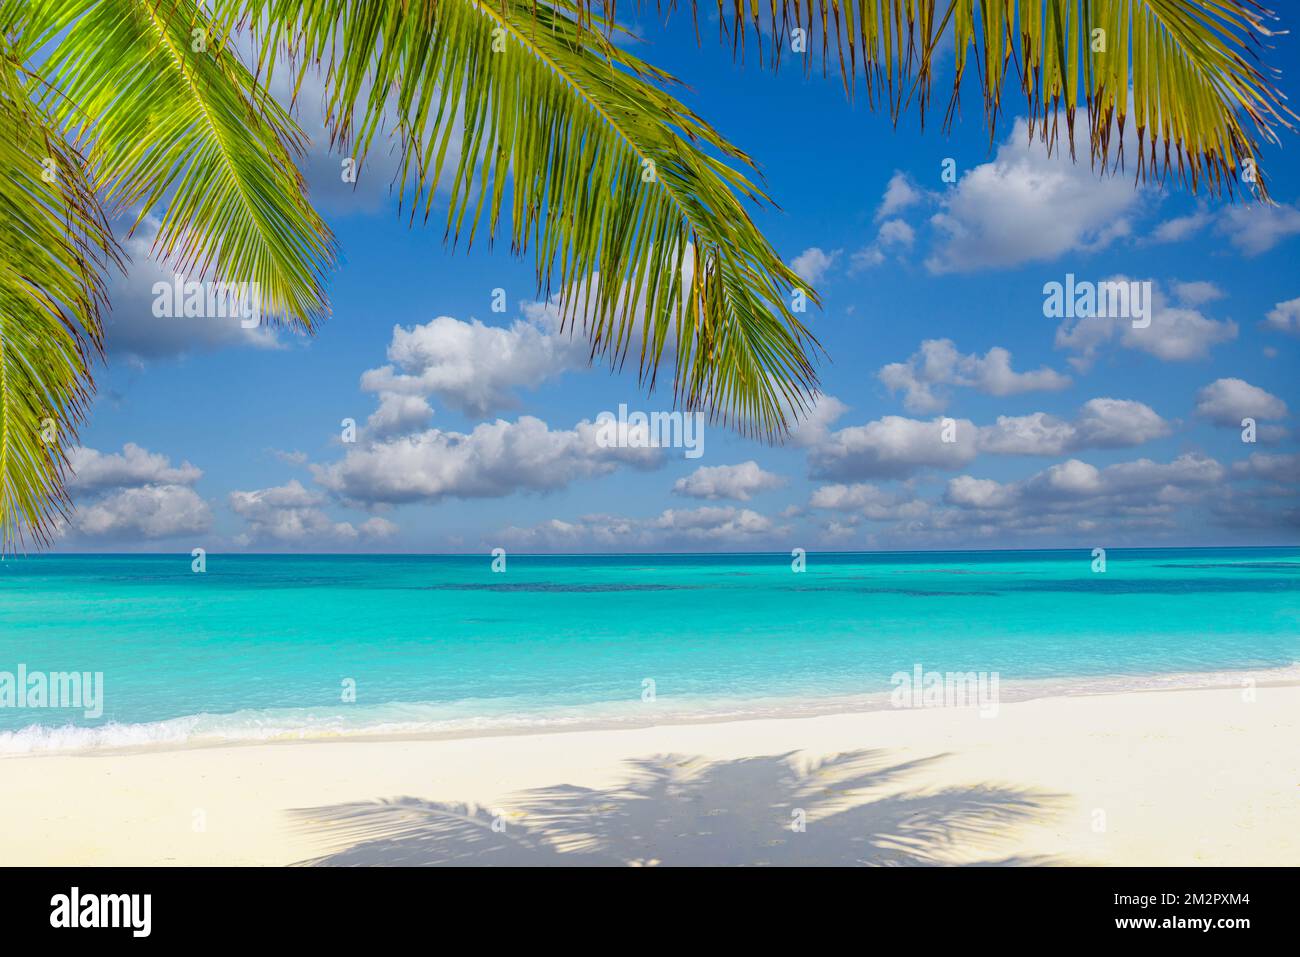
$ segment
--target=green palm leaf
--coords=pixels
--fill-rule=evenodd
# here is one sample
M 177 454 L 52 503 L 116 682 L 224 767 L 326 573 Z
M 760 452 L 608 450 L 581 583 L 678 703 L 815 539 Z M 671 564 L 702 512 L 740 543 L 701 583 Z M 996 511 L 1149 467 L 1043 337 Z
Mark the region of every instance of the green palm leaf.
M 361 158 L 380 135 L 395 135 L 403 158 L 401 193 L 412 214 L 429 217 L 439 183 L 450 189 L 446 230 L 450 242 L 508 231 L 516 254 L 533 253 L 539 289 L 560 292 L 567 323 L 591 339 L 592 355 L 618 365 L 636 351 L 643 379 L 653 386 L 662 361 L 671 358 L 676 398 L 764 437 L 780 436 L 817 388 L 809 353 L 817 346 L 791 304 L 802 285 L 751 222 L 744 202 L 768 200 L 749 178 L 753 162 L 672 95 L 674 79 L 612 43 L 614 0 L 0 0 L 0 160 L 12 174 L 0 201 L 0 532 L 5 548 L 25 533 L 43 542 L 64 511 L 64 449 L 90 394 L 89 358 L 100 346 L 104 272 L 118 257 L 107 214 L 162 212 L 157 250 L 179 270 L 225 282 L 254 282 L 270 314 L 308 327 L 328 310 L 321 283 L 336 253 L 331 235 L 307 202 L 294 160 L 305 144 L 296 122 L 265 91 L 272 69 L 283 54 L 325 72 L 334 138 Z M 1294 120 L 1268 71 L 1253 61 L 1271 16 L 1252 0 L 782 0 L 717 0 L 721 29 L 740 51 L 750 30 L 776 63 L 793 28 L 806 29 L 852 90 L 861 66 L 869 98 L 898 114 L 915 100 L 923 115 L 931 98 L 938 43 L 950 30 L 957 50 L 950 119 L 967 69 L 974 62 L 991 132 L 1009 75 L 1016 73 L 1034 132 L 1053 146 L 1062 113 L 1072 135 L 1078 109 L 1085 109 L 1093 163 L 1104 166 L 1121 157 L 1129 117 L 1138 131 L 1138 170 L 1231 192 L 1243 169 L 1255 165 L 1258 196 L 1267 199 L 1258 145 Z M 258 77 L 241 63 L 230 43 L 236 26 L 252 26 Z
M 819 47 L 823 66 L 836 61 L 848 87 L 855 85 L 859 64 L 870 102 L 883 101 L 895 117 L 914 99 L 923 116 L 932 93 L 936 52 L 945 33 L 951 31 L 957 68 L 946 118 L 954 117 L 965 71 L 974 63 L 991 132 L 1004 107 L 1002 95 L 1009 76 L 1016 74 L 1031 132 L 1053 148 L 1058 142 L 1058 116 L 1065 115 L 1070 153 L 1078 109 L 1086 111 L 1092 163 L 1104 169 L 1122 162 L 1126 126 L 1131 118 L 1137 137 L 1137 176 L 1175 177 L 1197 189 L 1229 193 L 1244 179 L 1262 201 L 1269 198 L 1259 160 L 1260 140 L 1277 142 L 1277 128 L 1292 129 L 1295 117 L 1275 83 L 1277 72 L 1261 66 L 1256 57 L 1271 33 L 1267 23 L 1276 17 L 1253 0 L 852 0 L 767 0 L 762 18 L 757 0 L 716 0 L 722 30 L 740 50 L 752 34 L 772 66 L 789 54 L 793 29 L 807 30 L 809 69 Z
M 287 112 L 261 91 L 201 5 L 193 0 L 36 0 L 31 17 L 32 47 L 50 44 L 53 52 L 34 67 L 46 85 L 40 104 L 89 153 L 96 187 L 111 211 L 135 210 L 137 224 L 157 206 L 165 206 L 155 248 L 179 271 L 224 282 L 257 283 L 264 313 L 308 326 L 327 312 L 322 279 L 334 256 L 333 237 L 305 198 L 304 182 L 292 158 L 304 145 L 304 136 Z
M 42 545 L 66 515 L 68 503 L 64 489 L 67 465 L 65 451 L 84 412 L 89 394 L 89 363 L 101 344 L 100 311 L 104 301 L 103 270 L 118 259 L 115 243 L 85 174 L 85 160 L 67 145 L 42 112 L 31 107 L 21 54 L 7 30 L 0 32 L 0 167 L 6 171 L 5 189 L 0 190 L 0 546 L 6 550 L 30 540 Z M 0 5 L 0 26 L 13 27 L 20 13 L 8 0 Z
M 642 378 L 652 386 L 665 354 L 673 358 L 675 395 L 687 409 L 703 409 L 751 434 L 775 437 L 815 391 L 815 374 L 808 352 L 814 341 L 792 307 L 795 292 L 805 286 L 758 231 L 741 201 L 767 198 L 738 168 L 753 164 L 669 92 L 674 81 L 576 19 L 607 30 L 610 24 L 563 1 L 506 3 L 501 0 L 411 0 L 405 3 L 354 3 L 343 0 L 226 2 L 216 4 L 223 23 L 248 25 L 259 41 L 259 74 L 267 75 L 286 54 L 298 54 L 298 84 L 305 69 L 319 64 L 327 81 L 330 125 L 340 142 L 363 157 L 389 115 L 403 156 L 402 199 L 428 218 L 445 167 L 450 171 L 447 237 L 472 242 L 481 230 L 493 239 L 507 213 L 512 249 L 519 255 L 533 248 L 539 289 L 561 292 L 565 322 L 590 336 L 593 354 L 618 365 L 635 349 Z M 452 170 L 446 159 L 457 134 L 459 159 Z

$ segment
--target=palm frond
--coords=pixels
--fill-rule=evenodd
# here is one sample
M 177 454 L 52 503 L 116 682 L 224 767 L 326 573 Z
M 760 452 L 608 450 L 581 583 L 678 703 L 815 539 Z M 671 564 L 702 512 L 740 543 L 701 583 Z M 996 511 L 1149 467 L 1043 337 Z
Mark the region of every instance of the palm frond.
M 471 243 L 481 231 L 493 239 L 507 214 L 512 250 L 521 256 L 532 246 L 539 291 L 560 291 L 565 323 L 591 337 L 592 355 L 618 365 L 636 351 L 642 379 L 653 386 L 664 355 L 673 359 L 675 396 L 686 408 L 706 410 L 752 434 L 773 438 L 787 429 L 789 411 L 802 409 L 815 390 L 814 341 L 792 306 L 796 289 L 816 303 L 816 296 L 777 255 L 750 218 L 742 201 L 767 199 L 743 171 L 749 159 L 670 93 L 674 80 L 609 40 L 612 24 L 566 0 L 409 0 L 403 3 L 358 3 L 345 0 L 217 0 L 217 20 L 249 28 L 257 42 L 259 78 L 296 53 L 296 88 L 307 68 L 324 70 L 331 130 L 343 146 L 363 158 L 389 117 L 402 155 L 401 194 L 412 215 L 429 216 L 440 181 L 449 189 L 446 238 Z
M 265 95 L 198 0 L 33 0 L 29 44 L 51 51 L 32 67 L 44 84 L 38 101 L 90 157 L 96 187 L 110 211 L 135 210 L 137 224 L 158 207 L 164 207 L 155 249 L 179 271 L 230 283 L 257 283 L 266 314 L 308 326 L 328 312 L 322 279 L 335 254 L 331 233 L 306 200 L 304 182 L 293 160 L 305 143 L 301 130 L 285 110 Z
M 6 551 L 26 543 L 45 544 L 66 515 L 69 503 L 64 488 L 67 467 L 66 450 L 74 439 L 91 390 L 90 364 L 101 345 L 100 311 L 104 303 L 103 271 L 119 261 L 116 245 L 85 174 L 85 159 L 68 145 L 42 112 L 32 107 L 20 56 L 6 30 L 0 32 L 0 167 L 6 171 L 5 189 L 0 190 L 0 548 Z M 0 3 L 0 26 L 11 28 L 21 14 L 9 0 Z
M 882 101 L 896 118 L 914 100 L 924 117 L 932 92 L 940 42 L 949 30 L 955 50 L 955 74 L 945 122 L 953 121 L 965 71 L 974 64 L 991 133 L 1004 108 L 1003 93 L 1009 76 L 1017 76 L 1031 133 L 1053 148 L 1058 145 L 1058 117 L 1063 113 L 1070 136 L 1063 137 L 1072 154 L 1077 110 L 1085 110 L 1092 163 L 1104 169 L 1122 164 L 1126 125 L 1132 120 L 1137 139 L 1137 175 L 1190 182 L 1191 188 L 1230 194 L 1243 178 L 1263 201 L 1269 196 L 1260 161 L 1260 141 L 1276 142 L 1278 129 L 1294 129 L 1295 116 L 1276 84 L 1278 71 L 1259 62 L 1277 17 L 1254 0 L 824 0 L 768 0 L 764 8 L 752 0 L 716 0 L 721 31 L 740 52 L 751 35 L 759 43 L 760 58 L 774 66 L 788 56 L 793 29 L 807 30 L 806 70 L 820 47 L 822 66 L 834 61 L 851 91 L 860 71 L 872 106 Z

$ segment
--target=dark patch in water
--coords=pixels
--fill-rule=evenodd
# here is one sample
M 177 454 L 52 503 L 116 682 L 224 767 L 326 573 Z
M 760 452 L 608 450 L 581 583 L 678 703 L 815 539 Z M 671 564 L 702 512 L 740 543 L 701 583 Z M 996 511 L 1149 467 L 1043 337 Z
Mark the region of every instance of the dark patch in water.
M 443 584 L 424 586 L 415 590 L 453 591 L 472 590 L 507 592 L 565 592 L 570 593 L 685 590 L 704 586 L 648 584 L 585 584 L 536 582 L 532 583 L 475 583 Z
M 1025 581 L 1017 582 L 999 591 L 978 589 L 960 590 L 929 590 L 892 588 L 836 587 L 825 585 L 793 585 L 788 589 L 801 592 L 826 591 L 854 594 L 896 594 L 914 597 L 961 597 L 980 596 L 1001 597 L 1009 593 L 1042 592 L 1089 593 L 1101 595 L 1136 594 L 1260 593 L 1283 592 L 1300 592 L 1300 582 L 1290 579 L 1250 579 L 1214 578 L 1197 580 L 1129 579 L 1099 575 L 1076 579 Z
M 898 574 L 940 574 L 986 576 L 1000 576 L 1023 575 L 1025 572 L 1010 572 L 1002 570 L 991 570 L 985 571 L 970 569 L 897 569 L 892 572 Z
M 1074 581 L 1042 581 L 1019 584 L 1015 591 L 1064 592 L 1090 592 L 1100 594 L 1172 594 L 1286 592 L 1300 592 L 1300 581 L 1289 579 L 1262 579 L 1248 580 L 1220 578 L 1175 581 L 1152 579 L 1127 580 L 1098 574 L 1093 578 Z
M 831 592 L 861 594 L 892 594 L 913 597 L 940 597 L 1001 596 L 1002 592 L 979 590 L 953 591 L 919 590 L 915 589 L 891 588 L 839 588 L 820 586 L 794 586 L 791 590 L 799 592 Z
M 1239 563 L 1202 563 L 1198 564 L 1182 563 L 1174 563 L 1155 565 L 1159 568 L 1182 569 L 1196 569 L 1200 568 L 1215 569 L 1265 569 L 1300 570 L 1300 562 L 1243 562 Z

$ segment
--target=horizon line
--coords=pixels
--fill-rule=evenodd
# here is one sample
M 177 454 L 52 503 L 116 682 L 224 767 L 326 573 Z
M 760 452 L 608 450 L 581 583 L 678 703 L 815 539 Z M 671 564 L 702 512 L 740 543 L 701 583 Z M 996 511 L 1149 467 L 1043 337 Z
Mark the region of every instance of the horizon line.
M 1104 547 L 1108 552 L 1135 551 L 1233 549 L 1277 549 L 1300 548 L 1298 543 L 1257 545 L 1229 544 L 1204 545 L 1090 546 L 1025 548 L 1015 547 L 968 547 L 866 550 L 862 549 L 804 549 L 805 554 L 842 555 L 940 554 L 957 552 L 972 553 L 1091 552 L 1091 548 Z M 259 557 L 294 557 L 409 558 L 413 557 L 446 558 L 491 556 L 491 549 L 484 550 L 449 552 L 333 552 L 247 551 L 206 551 L 208 555 Z M 719 551 L 539 552 L 507 549 L 507 555 L 534 557 L 630 557 L 755 556 L 790 555 L 788 550 Z M 172 551 L 88 552 L 49 552 L 3 555 L 0 560 L 35 558 L 93 557 L 168 557 L 179 555 L 190 556 L 191 552 Z

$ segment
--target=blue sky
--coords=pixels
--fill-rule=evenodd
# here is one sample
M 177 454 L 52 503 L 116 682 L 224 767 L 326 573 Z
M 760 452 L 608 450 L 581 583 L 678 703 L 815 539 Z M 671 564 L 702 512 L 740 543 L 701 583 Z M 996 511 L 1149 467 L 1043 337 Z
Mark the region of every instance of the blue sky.
M 1242 206 L 1132 181 L 1134 167 L 1107 180 L 1025 141 L 1012 107 L 990 142 L 975 88 L 966 90 L 964 116 L 949 135 L 906 117 L 895 130 L 886 116 L 847 100 L 837 78 L 737 65 L 706 29 L 699 48 L 684 17 L 667 30 L 649 28 L 642 55 L 691 84 L 686 101 L 756 159 L 779 209 L 754 210 L 768 238 L 823 294 L 824 308 L 807 316 L 826 353 L 819 370 L 825 398 L 784 447 L 770 447 L 709 426 L 700 459 L 678 450 L 599 450 L 580 425 L 621 404 L 647 412 L 671 408 L 667 390 L 647 395 L 630 374 L 587 368 L 584 348 L 555 333 L 533 282 L 533 265 L 483 243 L 451 253 L 442 243 L 441 219 L 409 229 L 388 193 L 388 163 L 377 157 L 355 192 L 341 185 L 314 114 L 302 118 L 317 140 L 303 167 L 343 252 L 329 287 L 334 314 L 311 339 L 215 321 L 154 318 L 150 285 L 171 272 L 149 260 L 147 231 L 134 243 L 131 273 L 114 283 L 107 366 L 74 460 L 76 513 L 57 547 L 77 551 L 383 551 L 387 552 L 741 550 L 1286 544 L 1300 539 L 1300 363 L 1300 283 L 1292 264 L 1300 241 L 1300 137 L 1290 134 L 1260 157 L 1279 207 Z M 1151 281 L 1155 299 L 1150 328 L 1100 318 L 1065 322 L 1043 316 L 1043 286 L 1072 273 L 1080 280 Z M 1285 91 L 1299 67 L 1294 37 L 1276 38 Z M 954 420 L 956 442 L 936 444 L 944 416 Z M 344 418 L 358 422 L 358 442 L 339 441 Z M 1257 419 L 1257 442 L 1242 441 L 1242 417 Z M 490 310 L 496 288 L 506 290 L 507 312 Z M 941 178 L 946 159 L 955 161 L 956 183 Z

